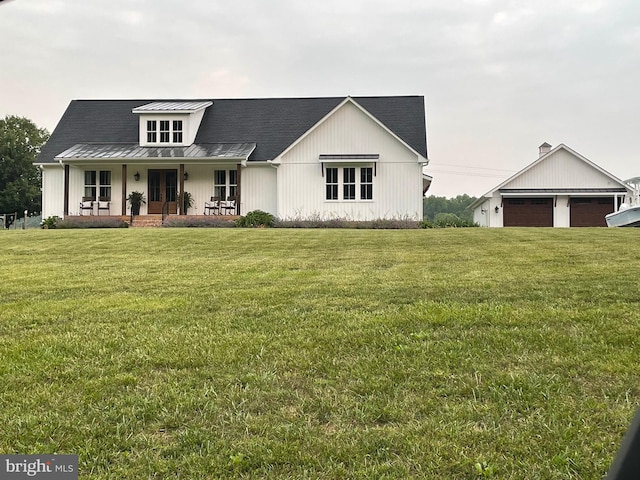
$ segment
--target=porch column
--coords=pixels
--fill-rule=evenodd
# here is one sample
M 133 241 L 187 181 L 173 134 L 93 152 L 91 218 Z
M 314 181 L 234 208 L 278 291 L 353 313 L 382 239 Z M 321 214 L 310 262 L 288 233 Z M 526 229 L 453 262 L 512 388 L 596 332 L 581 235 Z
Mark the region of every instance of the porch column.
M 126 193 L 127 187 L 127 165 L 123 163 L 122 168 L 122 172 L 121 203 L 121 212 L 122 216 L 126 216 L 126 209 L 127 197 Z
M 70 168 L 68 164 L 64 166 L 64 190 L 63 211 L 63 215 L 65 216 L 69 215 L 69 190 Z
M 240 215 L 241 209 L 241 173 L 242 169 L 241 168 L 241 163 L 237 164 L 237 175 L 236 182 L 237 180 L 236 193 L 236 215 Z
M 185 215 L 184 208 L 184 164 L 179 164 L 179 187 L 180 197 L 178 198 L 179 202 L 178 209 L 180 215 Z

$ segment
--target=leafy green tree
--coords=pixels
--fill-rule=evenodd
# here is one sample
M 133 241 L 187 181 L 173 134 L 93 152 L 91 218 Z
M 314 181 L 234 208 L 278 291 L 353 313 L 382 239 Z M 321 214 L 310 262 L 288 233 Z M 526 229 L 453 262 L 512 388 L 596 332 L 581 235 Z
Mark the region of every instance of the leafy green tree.
M 26 210 L 35 213 L 40 213 L 42 204 L 41 193 L 41 173 L 33 164 L 41 148 L 50 136 L 47 130 L 38 128 L 33 122 L 26 118 L 14 116 L 7 116 L 0 120 L 0 213 L 19 212 Z
M 443 197 L 432 196 L 426 197 L 423 201 L 423 218 L 432 222 L 434 222 L 438 214 L 443 213 L 453 214 L 463 221 L 473 223 L 473 212 L 467 207 L 476 200 L 476 197 L 472 197 L 466 194 L 462 194 L 450 199 Z

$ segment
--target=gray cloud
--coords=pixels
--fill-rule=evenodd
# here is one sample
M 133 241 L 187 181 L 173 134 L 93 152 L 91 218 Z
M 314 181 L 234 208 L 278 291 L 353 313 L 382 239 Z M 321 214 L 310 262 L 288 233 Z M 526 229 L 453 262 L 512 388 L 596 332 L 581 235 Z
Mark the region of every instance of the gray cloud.
M 624 178 L 639 174 L 634 145 L 640 122 L 637 118 L 640 47 L 640 12 L 630 0 L 540 0 L 536 2 L 513 0 L 460 0 L 456 1 L 366 0 L 303 2 L 290 0 L 221 2 L 217 0 L 192 0 L 183 3 L 164 0 L 17 0 L 0 6 L 0 115 L 18 114 L 52 130 L 71 98 L 161 98 L 421 94 L 426 96 L 429 152 L 434 195 L 480 194 L 535 159 L 540 142 L 565 143 L 617 176 Z

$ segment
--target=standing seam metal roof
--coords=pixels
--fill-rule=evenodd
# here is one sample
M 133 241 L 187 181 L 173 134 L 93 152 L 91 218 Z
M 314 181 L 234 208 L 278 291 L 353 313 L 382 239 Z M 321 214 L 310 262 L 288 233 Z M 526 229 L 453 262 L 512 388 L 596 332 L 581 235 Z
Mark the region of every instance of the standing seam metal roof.
M 196 111 L 211 105 L 212 101 L 185 101 L 179 102 L 155 101 L 135 108 L 133 113 L 140 112 L 163 112 L 186 111 Z
M 77 144 L 56 156 L 55 159 L 132 159 L 169 158 L 218 159 L 231 158 L 235 159 L 239 158 L 246 159 L 257 146 L 251 143 L 235 144 L 194 144 L 187 146 L 142 147 L 137 144 Z

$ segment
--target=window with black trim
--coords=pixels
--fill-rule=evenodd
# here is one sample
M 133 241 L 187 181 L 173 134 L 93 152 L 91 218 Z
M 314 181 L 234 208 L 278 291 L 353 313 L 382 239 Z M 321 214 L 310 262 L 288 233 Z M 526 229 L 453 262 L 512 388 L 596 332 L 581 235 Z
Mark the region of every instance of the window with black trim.
M 88 197 L 96 201 L 97 184 L 96 183 L 96 171 L 84 171 L 84 197 Z
M 327 167 L 325 170 L 325 200 L 342 200 L 346 201 L 365 200 L 373 200 L 373 183 L 374 171 L 373 167 L 344 167 L 340 168 L 334 167 Z M 359 191 L 359 196 L 356 195 Z
M 214 170 L 214 196 L 219 197 L 220 200 L 226 200 L 230 197 L 235 197 L 237 193 L 237 170 L 234 169 L 230 170 Z
M 235 198 L 237 194 L 237 170 L 233 169 L 234 170 L 229 170 L 229 196 Z
M 157 121 L 153 120 L 148 120 L 147 123 L 147 142 L 152 143 L 156 143 L 157 141 Z
M 99 195 L 100 199 L 108 201 L 112 200 L 111 199 L 111 171 L 99 171 Z
M 332 167 L 326 169 L 325 176 L 326 174 L 326 200 L 338 200 L 339 183 L 338 178 L 338 168 Z
M 182 120 L 174 120 L 173 123 L 173 143 L 182 143 L 183 139 L 183 124 Z
M 147 120 L 146 124 L 147 128 L 147 143 L 178 144 L 182 144 L 184 137 L 184 128 L 182 120 Z
M 360 199 L 365 200 L 373 200 L 373 169 L 370 167 L 360 167 Z
M 343 170 L 343 200 L 355 200 L 356 196 L 356 176 L 354 167 L 344 167 Z
M 159 122 L 160 126 L 160 143 L 169 143 L 170 141 L 170 121 L 166 120 L 162 120 Z
M 109 201 L 111 200 L 111 171 L 100 171 L 88 170 L 84 172 L 84 197 L 88 197 L 94 200 L 98 200 L 95 195 L 98 193 L 100 198 Z

